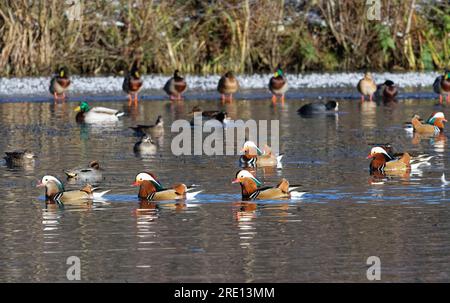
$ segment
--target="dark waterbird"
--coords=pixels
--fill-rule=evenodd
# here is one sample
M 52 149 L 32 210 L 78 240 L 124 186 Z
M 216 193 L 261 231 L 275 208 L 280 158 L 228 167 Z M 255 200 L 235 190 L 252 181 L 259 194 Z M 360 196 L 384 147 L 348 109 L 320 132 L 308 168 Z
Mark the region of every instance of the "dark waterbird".
M 53 76 L 50 81 L 49 90 L 50 93 L 54 96 L 54 100 L 55 102 L 59 99 L 65 99 L 65 92 L 69 87 L 71 83 L 71 81 L 69 77 L 68 69 L 65 67 L 61 67 Z
M 163 116 L 159 115 L 154 125 L 138 125 L 134 127 L 129 127 L 133 130 L 134 130 L 136 135 L 139 136 L 149 135 L 154 138 L 158 138 L 162 136 L 164 131 L 163 124 Z
M 309 103 L 303 106 L 297 111 L 300 115 L 303 115 L 308 116 L 306 115 L 323 114 L 336 113 L 338 110 L 338 102 L 333 100 L 327 102 L 326 103 L 322 102 Z

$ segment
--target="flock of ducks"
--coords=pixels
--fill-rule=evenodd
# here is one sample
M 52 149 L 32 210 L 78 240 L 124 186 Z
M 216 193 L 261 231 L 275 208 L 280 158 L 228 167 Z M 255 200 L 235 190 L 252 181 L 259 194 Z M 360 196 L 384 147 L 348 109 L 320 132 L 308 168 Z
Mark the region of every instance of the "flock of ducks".
M 302 196 L 303 192 L 295 191 L 299 186 L 291 186 L 284 177 L 276 186 L 264 186 L 249 169 L 256 167 L 280 167 L 282 155 L 273 154 L 269 146 L 258 147 L 253 141 L 248 141 L 243 144 L 239 161 L 241 168 L 237 173 L 233 182 L 241 185 L 242 200 L 269 199 L 281 199 Z M 102 198 L 108 191 L 101 191 L 89 184 L 98 184 L 104 179 L 98 161 L 93 161 L 86 167 L 69 169 L 65 171 L 67 178 L 86 185 L 78 190 L 66 191 L 62 181 L 53 176 L 45 175 L 37 185 L 44 188 L 47 202 L 61 205 L 83 203 Z M 155 201 L 189 199 L 194 197 L 201 191 L 192 191 L 197 187 L 189 187 L 182 183 L 175 184 L 170 187 L 164 187 L 152 172 L 140 172 L 135 177 L 133 185 L 139 187 L 138 196 L 140 200 Z M 385 174 L 410 171 L 413 160 L 408 152 L 394 153 L 391 146 L 386 144 L 372 147 L 368 156 L 371 173 Z M 131 128 L 141 139 L 133 146 L 136 153 L 154 153 L 156 147 L 153 139 L 161 137 L 164 132 L 163 117 L 159 115 L 154 125 L 138 125 Z M 358 82 L 357 87 L 363 103 L 366 95 L 373 102 L 373 94 L 385 100 L 395 99 L 398 93 L 397 88 L 393 82 L 388 80 L 377 86 L 369 72 Z M 125 113 L 104 107 L 90 107 L 87 102 L 81 102 L 77 108 L 76 121 L 80 123 L 92 123 L 116 121 Z M 435 135 L 444 132 L 445 115 L 441 112 L 433 112 L 425 122 L 416 115 L 410 121 L 410 131 L 420 134 Z M 138 94 L 143 84 L 137 64 L 134 64 L 123 80 L 123 89 L 128 95 L 129 104 L 138 103 Z M 63 66 L 50 81 L 50 91 L 56 100 L 65 98 L 65 92 L 71 83 L 67 70 Z M 177 69 L 164 86 L 164 91 L 169 95 L 171 100 L 182 100 L 182 95 L 187 89 L 186 82 Z M 272 93 L 272 101 L 277 102 L 278 97 L 284 103 L 284 96 L 288 88 L 287 81 L 279 65 L 269 83 L 269 88 Z M 232 72 L 228 72 L 219 80 L 218 87 L 222 101 L 233 100 L 232 96 L 239 88 L 239 82 Z M 310 114 L 334 112 L 338 111 L 338 103 L 335 101 L 309 103 L 298 110 L 298 114 Z M 34 153 L 28 150 L 7 152 L 5 159 L 8 166 L 18 166 L 34 161 L 35 157 Z M 450 102 L 450 71 L 446 70 L 444 75 L 438 77 L 433 86 L 435 92 L 439 94 L 441 103 L 445 94 Z M 216 111 L 204 111 L 196 105 L 192 110 L 193 115 L 198 114 L 207 119 L 215 119 L 225 124 L 227 117 L 226 112 Z

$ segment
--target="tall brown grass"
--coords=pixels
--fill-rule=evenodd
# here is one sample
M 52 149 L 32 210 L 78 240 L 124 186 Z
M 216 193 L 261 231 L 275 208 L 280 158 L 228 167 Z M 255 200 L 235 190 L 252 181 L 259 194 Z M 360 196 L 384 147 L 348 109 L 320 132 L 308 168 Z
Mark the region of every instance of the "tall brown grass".
M 334 0 L 300 1 L 270 0 L 187 1 L 175 0 L 154 1 L 142 0 L 107 0 L 81 1 L 81 17 L 73 19 L 66 13 L 75 7 L 61 0 L 1 0 L 0 5 L 0 74 L 4 76 L 17 76 L 49 74 L 59 66 L 66 65 L 72 73 L 85 74 L 117 74 L 128 68 L 136 57 L 140 58 L 142 73 L 170 73 L 176 68 L 187 73 L 222 73 L 227 70 L 251 73 L 272 70 L 279 62 L 292 73 L 307 70 L 344 70 L 369 69 L 409 70 L 442 68 L 450 64 L 450 5 L 445 2 L 410 0 L 381 0 L 381 21 L 371 21 L 366 18 L 366 1 Z

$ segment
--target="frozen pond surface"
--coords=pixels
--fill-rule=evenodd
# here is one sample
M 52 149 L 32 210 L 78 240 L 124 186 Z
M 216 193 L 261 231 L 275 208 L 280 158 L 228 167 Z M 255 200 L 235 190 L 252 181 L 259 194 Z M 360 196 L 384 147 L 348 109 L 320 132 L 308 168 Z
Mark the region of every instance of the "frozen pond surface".
M 0 103 L 0 150 L 5 151 L 18 148 L 29 148 L 37 153 L 38 159 L 34 167 L 9 169 L 2 162 L 0 186 L 0 281 L 66 281 L 66 258 L 78 255 L 82 264 L 82 281 L 195 282 L 269 282 L 366 281 L 366 261 L 369 256 L 379 256 L 382 264 L 382 281 L 450 281 L 450 187 L 442 187 L 439 177 L 447 170 L 449 156 L 446 135 L 438 138 L 419 138 L 408 136 L 401 126 L 416 112 L 424 117 L 438 109 L 450 116 L 449 108 L 436 106 L 436 100 L 404 99 L 390 106 L 367 104 L 361 105 L 355 100 L 341 100 L 339 115 L 304 118 L 295 113 L 298 108 L 313 99 L 299 100 L 293 93 L 284 106 L 273 107 L 265 91 L 255 97 L 249 92 L 249 98 L 222 106 L 215 95 L 197 100 L 193 94 L 184 103 L 172 104 L 159 95 L 150 96 L 133 109 L 128 108 L 123 96 L 99 97 L 92 104 L 123 110 L 127 112 L 118 124 L 102 128 L 76 124 L 73 102 L 55 105 L 46 101 L 47 97 L 31 97 L 43 102 Z M 173 156 L 170 150 L 171 140 L 176 134 L 170 132 L 171 122 L 176 119 L 190 119 L 189 113 L 195 104 L 206 110 L 224 108 L 233 119 L 280 120 L 280 150 L 285 154 L 283 169 L 258 169 L 257 176 L 267 184 L 276 183 L 282 176 L 294 183 L 301 183 L 308 194 L 300 201 L 269 201 L 265 203 L 240 202 L 240 187 L 230 182 L 238 169 L 238 156 Z M 63 169 L 86 164 L 95 158 L 104 169 L 103 187 L 113 189 L 106 197 L 111 201 L 88 208 L 64 208 L 47 207 L 42 199 L 43 190 L 35 188 L 37 180 L 45 174 L 55 175 L 63 179 Z M 390 178 L 381 184 L 371 182 L 366 157 L 373 142 L 384 143 L 391 142 L 397 151 L 433 155 L 432 165 L 415 174 Z M 204 191 L 197 200 L 184 205 L 169 203 L 139 205 L 136 188 L 130 186 L 136 174 L 144 170 L 154 171 L 164 185 L 180 182 L 200 185 Z M 146 158 L 137 157 L 133 152 L 133 146 L 137 139 L 129 127 L 139 123 L 152 123 L 160 113 L 165 118 L 165 134 L 159 145 L 157 154 Z M 25 101 L 9 96 L 10 101 Z M 355 94 L 344 90 L 343 94 Z

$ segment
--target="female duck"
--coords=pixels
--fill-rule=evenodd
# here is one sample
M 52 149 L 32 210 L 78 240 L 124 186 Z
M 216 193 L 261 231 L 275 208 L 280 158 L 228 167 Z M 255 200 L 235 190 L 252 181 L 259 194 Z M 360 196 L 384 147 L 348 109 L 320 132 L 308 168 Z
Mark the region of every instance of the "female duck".
M 51 78 L 50 83 L 49 89 L 50 93 L 54 96 L 54 100 L 55 102 L 59 99 L 65 99 L 65 92 L 69 87 L 71 83 L 71 81 L 69 77 L 68 70 L 66 67 L 61 67 L 55 75 Z M 61 98 L 59 97 L 61 94 Z
M 91 185 L 87 185 L 83 188 L 79 190 L 65 191 L 64 187 L 61 181 L 54 177 L 46 174 L 38 184 L 37 187 L 45 187 L 45 196 L 47 201 L 54 202 L 58 204 L 82 204 L 90 201 L 97 198 L 100 198 L 109 191 L 109 190 L 98 193 L 94 193 L 95 187 L 94 189 Z
M 384 148 L 380 146 L 376 146 L 371 149 L 370 153 L 367 157 L 367 159 L 372 159 L 370 166 L 370 172 L 378 171 L 384 173 L 384 172 L 401 171 L 405 171 L 411 168 L 410 164 L 411 156 L 407 153 L 403 153 L 400 158 L 395 158 Z
M 247 170 L 241 170 L 237 172 L 236 177 L 231 183 L 239 183 L 241 186 L 242 196 L 242 200 L 269 199 L 276 199 L 291 198 L 292 195 L 298 197 L 304 194 L 299 192 L 293 191 L 298 187 L 289 187 L 289 182 L 284 178 L 279 182 L 277 186 L 273 187 L 267 187 L 269 186 L 262 187 L 262 183 Z
M 275 73 L 273 77 L 272 76 L 269 82 L 269 89 L 272 93 L 272 102 L 276 104 L 277 98 L 277 96 L 281 96 L 281 100 L 284 104 L 285 94 L 288 89 L 288 85 L 287 80 L 285 77 L 280 64 L 279 64 Z
M 187 85 L 185 79 L 179 75 L 179 71 L 175 70 L 173 77 L 170 78 L 166 83 L 163 89 L 170 96 L 170 100 L 180 100 L 182 99 L 181 95 L 186 91 L 187 87 Z
M 135 131 L 136 135 L 140 136 L 147 135 L 151 136 L 153 138 L 157 138 L 161 137 L 164 133 L 164 124 L 163 119 L 161 115 L 159 115 L 154 125 L 138 125 L 135 127 L 129 127 Z
M 218 90 L 221 95 L 221 99 L 224 103 L 226 99 L 226 95 L 228 95 L 229 100 L 231 103 L 233 99 L 232 96 L 235 92 L 236 93 L 239 88 L 239 82 L 231 71 L 228 71 L 225 75 L 221 77 L 218 83 Z
M 69 169 L 64 171 L 64 172 L 69 180 L 75 180 L 80 182 L 81 183 L 91 183 L 96 184 L 102 181 L 102 171 L 101 169 L 98 161 L 91 161 L 87 167 Z
M 196 192 L 188 193 L 192 188 L 188 188 L 185 184 L 178 184 L 174 185 L 171 189 L 165 189 L 152 173 L 142 172 L 135 176 L 135 182 L 131 185 L 135 186 L 139 186 L 139 191 L 138 198 L 151 201 L 174 200 L 184 199 L 188 199 L 192 198 L 201 191 Z
M 373 95 L 377 89 L 377 87 L 372 77 L 371 73 L 367 72 L 366 72 L 363 78 L 358 82 L 357 87 L 358 90 L 361 95 L 361 102 L 364 102 L 365 98 L 365 96 L 369 96 L 370 101 L 374 100 L 373 99 Z
M 274 166 L 281 166 L 281 160 L 284 155 L 279 155 L 277 156 L 273 154 L 269 146 L 265 145 L 262 151 L 254 142 L 250 141 L 246 141 L 242 149 L 241 148 L 241 152 L 245 153 L 240 157 L 240 162 L 241 166 L 246 167 L 253 167 L 257 166 L 261 167 Z
M 22 166 L 33 165 L 36 157 L 33 152 L 32 152 L 28 150 L 16 150 L 18 151 L 5 152 L 6 156 L 4 158 L 8 167 Z
M 80 123 L 82 122 L 89 123 L 113 122 L 118 121 L 118 117 L 123 116 L 125 112 L 121 112 L 117 110 L 104 107 L 96 107 L 90 108 L 87 102 L 81 102 L 79 106 L 74 110 L 78 112 L 76 116 L 76 121 Z
M 153 155 L 157 152 L 157 147 L 150 136 L 146 135 L 145 135 L 137 142 L 135 144 L 133 149 L 136 154 L 145 155 Z

